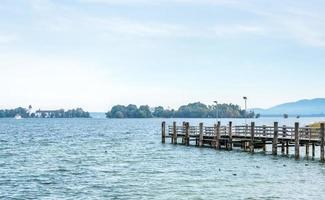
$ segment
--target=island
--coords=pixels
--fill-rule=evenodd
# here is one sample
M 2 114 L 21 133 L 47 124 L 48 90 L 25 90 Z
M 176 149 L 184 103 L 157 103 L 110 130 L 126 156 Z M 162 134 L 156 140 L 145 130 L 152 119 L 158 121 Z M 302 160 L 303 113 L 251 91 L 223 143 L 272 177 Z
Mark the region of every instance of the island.
M 143 105 L 139 107 L 133 104 L 129 104 L 128 106 L 121 105 L 117 105 L 113 106 L 111 110 L 106 113 L 106 118 L 218 118 L 216 117 L 223 118 L 255 118 L 255 112 L 247 112 L 241 109 L 239 105 L 229 104 L 208 105 L 198 102 L 185 105 L 180 106 L 177 110 L 171 109 L 166 109 L 161 106 L 151 108 L 147 105 Z
M 30 105 L 28 109 L 26 108 L 20 107 L 13 109 L 6 109 L 0 110 L 0 118 L 13 118 L 18 116 L 22 118 L 90 118 L 90 113 L 85 111 L 81 108 L 71 109 L 65 111 L 64 109 L 52 110 L 40 110 L 40 109 L 34 112 L 33 113 L 32 108 Z

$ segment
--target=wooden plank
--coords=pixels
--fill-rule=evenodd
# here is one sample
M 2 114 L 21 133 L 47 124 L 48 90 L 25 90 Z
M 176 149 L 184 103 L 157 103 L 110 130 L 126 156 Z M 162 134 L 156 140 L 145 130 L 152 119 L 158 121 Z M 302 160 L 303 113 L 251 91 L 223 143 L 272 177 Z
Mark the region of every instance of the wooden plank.
M 162 122 L 161 128 L 162 132 L 162 143 L 165 143 L 166 137 L 166 122 Z
M 200 123 L 199 126 L 199 146 L 202 147 L 203 145 L 203 123 Z
M 277 155 L 277 151 L 278 135 L 278 122 L 274 122 L 274 133 L 272 143 L 272 155 Z
M 295 159 L 299 159 L 300 155 L 299 156 L 300 151 L 299 136 L 299 124 L 297 121 L 295 124 Z

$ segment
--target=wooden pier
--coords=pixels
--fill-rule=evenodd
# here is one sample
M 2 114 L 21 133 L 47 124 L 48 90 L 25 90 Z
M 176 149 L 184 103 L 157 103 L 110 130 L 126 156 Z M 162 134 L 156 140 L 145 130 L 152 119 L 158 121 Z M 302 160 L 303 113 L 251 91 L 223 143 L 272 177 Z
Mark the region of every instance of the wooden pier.
M 180 127 L 174 121 L 172 126 L 166 126 L 166 122 L 162 122 L 162 143 L 166 143 L 166 138 L 170 138 L 172 144 L 195 145 L 200 147 L 209 146 L 218 149 L 232 150 L 235 146 L 249 152 L 254 153 L 255 150 L 260 150 L 266 152 L 268 144 L 272 146 L 272 155 L 277 155 L 279 150 L 277 149 L 281 149 L 281 154 L 285 155 L 289 155 L 289 148 L 294 147 L 294 155 L 295 159 L 300 159 L 300 148 L 305 147 L 305 158 L 315 158 L 315 146 L 319 146 L 320 150 L 320 158 L 321 162 L 324 162 L 324 139 L 325 132 L 324 123 L 320 124 L 320 128 L 306 127 L 300 127 L 299 123 L 295 123 L 293 127 L 285 126 L 280 126 L 275 121 L 273 126 L 256 126 L 254 122 L 249 125 L 233 126 L 231 121 L 225 127 L 219 122 L 213 126 L 204 126 L 202 122 L 197 126 L 191 126 L 188 122 L 184 122 Z M 311 148 L 311 157 L 310 154 L 310 146 Z

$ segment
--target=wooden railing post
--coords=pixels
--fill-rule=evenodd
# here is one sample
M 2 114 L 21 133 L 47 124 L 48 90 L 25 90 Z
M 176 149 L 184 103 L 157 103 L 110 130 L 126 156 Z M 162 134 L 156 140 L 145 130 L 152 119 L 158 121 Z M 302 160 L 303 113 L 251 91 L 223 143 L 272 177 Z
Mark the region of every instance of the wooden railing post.
M 173 122 L 173 138 L 172 136 L 173 140 L 173 144 L 177 144 L 177 131 L 176 122 Z
M 278 135 L 278 122 L 274 122 L 274 132 L 272 144 L 272 155 L 277 155 L 277 151 Z
M 325 156 L 324 153 L 324 142 L 325 134 L 325 130 L 324 125 L 325 127 L 324 123 L 321 123 L 320 134 L 320 158 L 321 162 L 324 162 L 325 161 L 324 156 Z
M 166 122 L 162 122 L 161 131 L 162 129 L 162 143 L 165 143 L 166 137 Z
M 263 151 L 266 152 L 266 140 L 268 139 L 265 138 L 263 140 L 262 138 L 263 146 Z M 267 137 L 266 136 L 266 126 L 265 125 L 261 126 L 263 127 L 263 137 Z
M 190 138 L 189 140 L 190 129 L 189 131 L 190 128 L 189 123 L 188 121 L 185 125 L 185 145 L 189 146 L 189 145 L 190 140 L 189 142 Z
M 295 159 L 299 159 L 300 155 L 299 156 L 300 152 L 300 148 L 299 135 L 299 124 L 297 121 L 295 124 Z
M 202 147 L 203 145 L 203 123 L 200 123 L 199 126 L 199 146 Z
M 285 145 L 286 131 L 286 125 L 283 125 L 282 132 L 283 136 L 282 134 L 281 150 L 281 153 L 284 154 L 285 152 Z
M 232 132 L 232 123 L 230 120 L 229 125 L 229 145 L 228 143 L 229 147 L 228 145 L 228 150 L 232 150 L 233 146 L 232 139 L 233 139 Z
M 253 153 L 254 153 L 254 143 L 255 129 L 255 122 L 251 122 L 251 129 L 250 133 L 251 131 L 250 146 L 250 152 Z

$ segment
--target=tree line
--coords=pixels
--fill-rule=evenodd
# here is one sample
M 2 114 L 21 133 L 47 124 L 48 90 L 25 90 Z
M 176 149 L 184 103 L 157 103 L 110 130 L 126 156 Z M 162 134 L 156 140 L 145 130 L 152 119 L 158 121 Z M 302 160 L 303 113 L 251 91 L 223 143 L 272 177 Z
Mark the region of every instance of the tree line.
M 136 105 L 131 104 L 127 106 L 119 105 L 114 105 L 110 111 L 106 113 L 106 118 L 154 118 L 152 117 L 161 118 L 218 118 L 216 117 L 225 118 L 245 118 L 243 117 L 251 118 L 255 117 L 255 112 L 247 112 L 241 109 L 240 106 L 232 104 L 218 104 L 218 106 L 212 105 L 206 105 L 197 101 L 196 103 L 191 103 L 187 105 L 180 106 L 177 110 L 171 109 L 165 109 L 164 107 L 160 106 L 150 109 L 149 105 L 143 105 L 138 108 Z
M 23 118 L 90 118 L 90 113 L 85 111 L 81 108 L 71 109 L 66 111 L 63 109 L 58 110 L 46 111 L 39 110 L 35 112 L 31 112 L 31 105 L 28 109 L 20 107 L 13 109 L 6 109 L 0 110 L 0 118 L 13 118 L 18 115 L 22 117 Z

